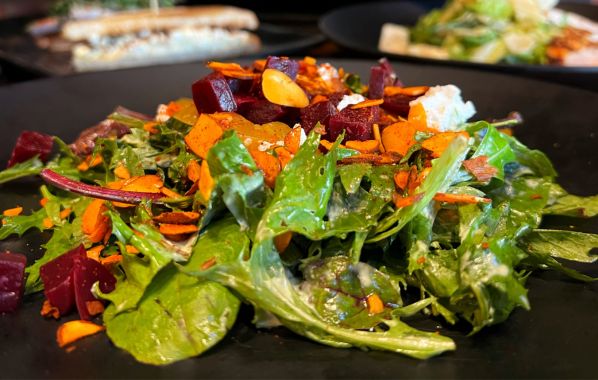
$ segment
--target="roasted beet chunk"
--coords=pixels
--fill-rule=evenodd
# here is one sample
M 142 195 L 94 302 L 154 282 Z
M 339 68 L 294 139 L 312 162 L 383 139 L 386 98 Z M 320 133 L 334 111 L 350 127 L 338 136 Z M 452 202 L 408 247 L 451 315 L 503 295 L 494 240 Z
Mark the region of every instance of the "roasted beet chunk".
M 23 162 L 39 154 L 40 159 L 45 162 L 49 158 L 53 145 L 53 137 L 49 135 L 32 131 L 23 131 L 18 137 L 7 166 L 10 167 L 18 163 Z
M 99 124 L 84 130 L 70 146 L 71 150 L 76 154 L 80 156 L 91 154 L 95 146 L 95 141 L 99 138 L 109 138 L 114 137 L 119 138 L 131 132 L 128 126 L 112 120 L 104 120 Z
M 44 293 L 50 304 L 58 309 L 60 315 L 64 315 L 71 311 L 75 304 L 73 282 L 73 268 L 75 258 L 86 258 L 86 252 L 82 244 L 65 253 L 51 261 L 41 266 L 40 271 L 40 276 L 44 285 Z
M 24 270 L 26 266 L 26 258 L 24 255 L 15 253 L 2 252 L 0 255 L 0 313 L 7 313 L 16 311 L 22 300 L 24 281 Z
M 108 293 L 114 290 L 116 279 L 102 264 L 92 259 L 85 257 L 75 257 L 73 261 L 73 286 L 76 304 L 81 319 L 88 320 L 92 317 L 88 309 L 89 302 L 97 300 L 92 293 L 91 289 L 94 283 L 99 282 L 99 289 L 104 293 Z
M 403 117 L 407 117 L 410 109 L 409 103 L 414 100 L 419 96 L 413 96 L 401 94 L 390 96 L 384 96 L 384 103 L 380 106 L 388 112 L 394 115 Z
M 282 72 L 292 79 L 295 80 L 297 76 L 299 69 L 299 62 L 288 58 L 289 57 L 285 57 L 269 56 L 266 62 L 265 68 L 275 69 Z
M 368 91 L 368 97 L 372 99 L 379 99 L 383 97 L 384 93 L 384 87 L 389 86 L 400 85 L 402 86 L 390 64 L 386 58 L 382 58 L 377 66 L 371 67 Z
M 234 100 L 232 92 L 227 81 L 222 75 L 216 74 L 217 75 L 212 74 L 197 81 L 192 85 L 192 91 L 194 103 L 198 112 L 203 113 L 228 112 L 236 112 L 237 106 Z
M 318 122 L 324 125 L 328 125 L 331 116 L 337 113 L 337 109 L 332 102 L 327 100 L 313 104 L 300 110 L 300 115 L 301 125 L 307 134 L 313 129 Z
M 345 136 L 344 141 L 353 140 L 367 140 L 373 138 L 372 127 L 373 123 L 377 122 L 379 115 L 379 108 L 376 106 L 352 110 L 350 107 L 344 109 L 336 115 L 331 116 L 327 128 L 327 132 L 326 139 L 330 141 L 335 141 L 342 132 L 345 131 Z
M 262 124 L 274 121 L 279 121 L 285 116 L 286 112 L 285 107 L 271 103 L 264 99 L 257 99 L 257 100 L 246 106 L 241 115 L 252 122 L 258 124 Z

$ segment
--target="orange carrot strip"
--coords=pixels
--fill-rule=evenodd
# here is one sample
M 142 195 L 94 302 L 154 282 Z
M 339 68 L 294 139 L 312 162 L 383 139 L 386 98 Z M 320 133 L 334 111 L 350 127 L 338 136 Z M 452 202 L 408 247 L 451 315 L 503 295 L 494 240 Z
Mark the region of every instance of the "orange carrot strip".
M 163 223 L 165 224 L 160 224 L 159 230 L 162 234 L 167 235 L 180 235 L 193 233 L 198 231 L 198 227 L 196 225 L 186 224 L 169 224 Z
M 49 198 L 44 197 L 42 198 L 41 198 L 39 202 L 40 206 L 45 207 L 46 203 L 47 205 L 48 199 Z
M 203 198 L 207 201 L 210 199 L 215 183 L 209 169 L 209 164 L 208 166 L 207 160 L 203 160 L 201 164 L 200 170 L 201 172 L 199 181 L 197 182 L 199 191 Z
M 104 311 L 104 307 L 103 303 L 99 300 L 94 300 L 90 301 L 86 301 L 86 307 L 88 311 L 88 312 L 91 316 L 95 316 L 103 313 Z
M 275 247 L 279 253 L 283 253 L 288 247 L 289 246 L 293 236 L 293 232 L 292 231 L 288 231 L 286 232 L 276 236 L 273 241 L 275 246 Z
M 131 255 L 135 255 L 140 253 L 140 251 L 135 247 L 131 245 L 127 245 L 125 246 L 126 250 L 126 253 Z
M 107 210 L 103 200 L 97 199 L 93 199 L 84 212 L 82 218 L 82 229 L 84 233 L 92 243 L 100 242 L 104 237 L 107 232 L 111 230 L 110 218 L 104 214 Z
M 432 153 L 432 157 L 437 158 L 441 156 L 444 151 L 453 140 L 460 135 L 467 137 L 469 137 L 468 132 L 441 132 L 429 138 L 422 143 L 422 147 Z
M 388 96 L 392 96 L 400 94 L 404 95 L 413 96 L 417 96 L 425 94 L 428 91 L 429 87 L 427 86 L 400 87 L 397 86 L 388 86 L 384 88 L 384 95 Z
M 153 218 L 154 221 L 159 223 L 174 224 L 188 224 L 195 223 L 199 220 L 200 214 L 196 212 L 190 212 L 180 211 L 178 212 L 164 212 L 157 216 Z
M 497 168 L 489 164 L 488 163 L 488 156 L 479 156 L 477 157 L 463 161 L 463 165 L 467 171 L 473 175 L 478 181 L 483 182 L 488 182 L 497 174 L 498 170 Z
M 187 166 L 187 176 L 189 180 L 193 182 L 197 182 L 199 180 L 200 176 L 200 165 L 197 160 L 190 160 Z
M 284 139 L 284 146 L 290 153 L 295 154 L 297 153 L 300 147 L 300 144 L 302 128 L 301 126 L 296 126 L 290 130 L 287 134 Z
M 318 94 L 311 99 L 310 104 L 316 104 L 320 102 L 322 102 L 328 100 L 328 97 L 327 97 L 323 95 Z
M 11 217 L 20 215 L 22 213 L 23 209 L 20 205 L 16 207 L 4 210 L 3 213 L 4 216 Z
M 403 170 L 405 171 L 400 171 L 394 174 L 394 181 L 397 188 L 401 190 L 405 190 L 407 186 L 409 177 L 409 171 Z
M 395 205 L 396 208 L 401 208 L 409 206 L 420 200 L 423 196 L 423 194 L 418 194 L 405 197 L 400 196 L 398 193 L 394 193 L 393 196 L 393 201 Z
M 179 111 L 180 111 L 181 107 L 180 105 L 173 101 L 170 101 L 166 108 L 165 112 L 168 116 L 172 116 Z
M 42 224 L 45 229 L 49 229 L 53 227 L 54 225 L 54 224 L 51 218 L 47 217 L 43 219 Z
M 92 259 L 99 262 L 100 261 L 99 256 L 100 258 L 101 251 L 106 247 L 103 245 L 98 245 L 88 249 L 86 252 L 88 258 Z
M 160 190 L 160 192 L 169 198 L 179 198 L 183 196 L 181 195 L 176 192 L 165 187 L 161 187 Z
M 205 270 L 209 269 L 217 263 L 217 261 L 215 257 L 211 257 L 203 263 L 201 264 L 200 269 Z
M 384 311 L 384 305 L 381 299 L 377 294 L 373 293 L 367 297 L 367 302 L 368 312 L 371 314 L 378 314 Z
M 382 143 L 381 135 L 379 126 L 376 122 L 372 127 L 375 141 L 378 141 L 379 148 L 378 148 L 381 153 L 385 153 L 387 151 L 386 150 Z
M 195 154 L 203 159 L 207 159 L 207 154 L 210 148 L 221 138 L 223 131 L 219 124 L 213 119 L 206 114 L 201 114 L 196 123 L 184 139 L 189 149 Z
M 373 153 L 378 151 L 379 146 L 379 142 L 376 140 L 368 140 L 362 141 L 354 140 L 350 140 L 345 143 L 345 147 L 359 151 L 361 153 Z
M 375 165 L 385 165 L 396 164 L 401 160 L 401 156 L 395 152 L 388 152 L 381 154 L 363 153 L 349 157 L 343 159 L 338 162 L 341 164 L 367 163 Z
M 157 123 L 153 121 L 149 121 L 151 122 L 147 122 L 143 125 L 143 129 L 151 134 L 156 134 L 159 132 L 157 128 L 156 129 Z
M 60 213 L 59 215 L 61 219 L 65 219 L 66 218 L 72 213 L 72 209 L 70 208 L 65 208 L 64 210 L 60 211 Z
M 46 298 L 43 303 L 40 313 L 40 315 L 47 318 L 51 317 L 55 319 L 59 319 L 60 317 L 60 313 L 58 309 L 50 304 L 50 303 Z
M 358 109 L 376 106 L 380 105 L 385 101 L 382 99 L 366 99 L 366 100 L 350 106 L 351 109 Z
M 87 336 L 93 335 L 99 332 L 104 330 L 104 326 L 97 325 L 91 322 L 82 320 L 73 320 L 75 321 L 70 321 L 63 324 L 58 328 L 56 337 L 58 344 L 61 348 L 78 340 Z
M 253 66 L 256 70 L 261 72 L 262 71 L 265 69 L 266 61 L 266 59 L 259 59 L 261 60 L 256 60 L 253 62 Z
M 384 147 L 387 152 L 396 152 L 404 156 L 412 145 L 416 143 L 415 138 L 416 128 L 412 123 L 406 122 L 398 122 L 384 128 L 382 132 L 381 139 Z
M 486 203 L 490 203 L 492 199 L 475 196 L 467 194 L 456 194 L 440 193 L 436 193 L 433 199 L 440 202 L 451 203 L 467 204 Z
M 101 258 L 100 259 L 100 263 L 105 266 L 109 266 L 122 262 L 123 258 L 121 254 L 116 254 Z
M 115 176 L 121 179 L 130 179 L 131 177 L 131 175 L 129 171 L 124 165 L 120 164 L 114 169 L 114 172 Z

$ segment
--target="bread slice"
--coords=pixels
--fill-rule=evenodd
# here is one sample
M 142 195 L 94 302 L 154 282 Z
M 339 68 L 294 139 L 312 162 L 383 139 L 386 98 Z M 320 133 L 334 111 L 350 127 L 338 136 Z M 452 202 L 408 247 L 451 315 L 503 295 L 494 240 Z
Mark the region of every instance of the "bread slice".
M 239 29 L 256 30 L 259 24 L 257 17 L 252 11 L 236 7 L 215 5 L 207 6 L 161 8 L 158 13 L 149 9 L 121 12 L 91 20 L 79 20 L 67 22 L 63 27 L 62 32 L 63 38 L 73 41 L 80 41 L 93 38 L 151 31 L 164 31 L 181 28 L 216 27 L 230 29 Z
M 201 27 L 203 28 L 185 28 L 173 30 L 168 33 L 154 33 L 142 39 L 131 38 L 112 45 L 101 44 L 97 45 L 77 44 L 73 50 L 73 65 L 77 71 L 92 71 L 175 63 L 191 61 L 199 61 L 207 59 L 220 59 L 259 52 L 260 44 L 259 38 L 251 32 L 240 30 L 231 30 L 220 28 Z

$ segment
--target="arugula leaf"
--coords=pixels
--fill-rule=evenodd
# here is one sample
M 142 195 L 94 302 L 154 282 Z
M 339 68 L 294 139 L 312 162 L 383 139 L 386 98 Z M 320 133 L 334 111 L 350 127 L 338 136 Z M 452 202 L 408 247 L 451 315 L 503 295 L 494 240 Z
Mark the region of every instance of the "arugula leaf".
M 520 244 L 528 253 L 532 253 L 548 255 L 558 258 L 581 262 L 591 263 L 598 260 L 598 254 L 591 255 L 591 250 L 598 247 L 598 235 L 579 232 L 541 229 L 535 229 L 521 239 Z
M 553 181 L 557 174 L 549 158 L 542 152 L 538 150 L 534 150 L 530 149 L 515 138 L 510 136 L 503 136 L 508 140 L 515 155 L 517 163 L 531 170 L 536 175 L 542 177 L 546 177 Z
M 37 155 L 36 156 L 27 160 L 16 164 L 9 168 L 0 171 L 0 184 L 2 184 L 20 178 L 39 174 L 43 168 L 44 165 Z
M 499 132 L 496 128 L 489 126 L 482 140 L 472 157 L 484 156 L 488 156 L 488 163 L 496 168 L 498 171 L 495 177 L 502 180 L 504 177 L 504 166 L 508 163 L 515 161 L 515 154 L 509 143 L 506 135 Z
M 44 208 L 37 210 L 28 215 L 21 215 L 10 217 L 2 216 L 2 225 L 0 228 L 0 240 L 5 239 L 11 235 L 15 234 L 20 237 L 29 230 L 35 228 L 40 231 L 44 230 L 43 221 L 47 216 L 46 210 Z
M 235 321 L 241 302 L 225 288 L 214 282 L 202 282 L 195 278 L 179 272 L 173 267 L 169 266 L 159 273 L 148 287 L 143 297 L 135 309 L 119 313 L 113 304 L 108 307 L 103 315 L 107 335 L 114 344 L 130 353 L 140 362 L 157 365 L 163 365 L 199 355 L 220 341 L 228 333 Z
M 598 215 L 598 195 L 583 197 L 570 194 L 566 192 L 563 188 L 556 184 L 552 184 L 550 191 L 550 200 L 547 205 L 543 210 L 543 214 L 590 218 Z

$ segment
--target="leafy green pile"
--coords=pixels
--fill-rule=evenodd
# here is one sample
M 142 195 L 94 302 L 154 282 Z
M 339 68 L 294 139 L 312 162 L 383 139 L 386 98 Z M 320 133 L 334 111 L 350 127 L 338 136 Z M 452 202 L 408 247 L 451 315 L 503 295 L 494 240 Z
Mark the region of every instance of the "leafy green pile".
M 473 332 L 505 320 L 516 307 L 530 309 L 525 281 L 532 270 L 550 268 L 582 281 L 594 280 L 565 266 L 559 259 L 593 263 L 592 248 L 598 246 L 598 235 L 577 232 L 539 229 L 543 214 L 591 217 L 598 213 L 598 196 L 583 198 L 568 194 L 555 182 L 556 173 L 545 155 L 500 132 L 491 124 L 481 121 L 463 126 L 473 138 L 457 137 L 440 157 L 432 161 L 431 171 L 417 190 L 420 196 L 408 207 L 395 208 L 391 199 L 395 191 L 394 172 L 422 163 L 417 150 L 401 164 L 379 165 L 338 161 L 357 152 L 335 145 L 326 153 L 320 152 L 320 135 L 313 131 L 276 180 L 274 190 L 269 189 L 250 154 L 235 131 L 229 129 L 211 149 L 206 159 L 215 185 L 209 200 L 196 193 L 169 204 L 142 203 L 133 208 L 110 207 L 112 234 L 104 252 L 126 251 L 125 245 L 133 245 L 141 254 L 123 254 L 123 261 L 114 268 L 118 281 L 114 292 L 97 295 L 110 302 L 102 317 L 110 340 L 142 362 L 162 365 L 201 354 L 221 340 L 234 324 L 241 302 L 253 305 L 258 326 L 283 325 L 301 335 L 330 346 L 386 350 L 424 359 L 456 348 L 453 340 L 437 333 L 417 330 L 405 323 L 411 315 L 424 311 L 451 324 L 462 318 L 471 324 Z M 157 173 L 170 188 L 183 194 L 189 185 L 185 169 L 190 160 L 199 158 L 188 152 L 182 140 L 192 125 L 174 117 L 155 126 L 157 133 L 151 135 L 143 126 L 145 122 L 115 113 L 109 117 L 128 123 L 133 132 L 119 139 L 99 139 L 92 154 L 102 156 L 103 163 L 87 171 L 75 170 L 82 158 L 74 157 L 62 142 L 60 154 L 45 166 L 73 178 L 102 185 L 115 180 L 113 169 L 122 164 L 134 175 Z M 28 215 L 8 218 L 0 230 L 0 238 L 44 227 L 43 219 L 50 217 L 55 224 L 43 258 L 28 268 L 27 293 L 41 290 L 38 267 L 83 241 L 88 248 L 90 243 L 81 231 L 81 216 L 90 199 L 43 185 L 41 192 L 48 201 L 45 207 Z M 201 233 L 181 243 L 165 239 L 152 222 L 152 215 L 169 210 L 199 210 Z M 484 155 L 497 172 L 490 182 L 480 182 L 462 167 L 463 160 Z M 43 165 L 36 157 L 1 173 L 2 182 L 39 172 Z M 466 204 L 443 203 L 432 199 L 437 192 L 489 197 L 492 203 Z M 292 232 L 291 245 L 280 254 L 276 247 L 276 238 Z M 73 211 L 69 219 L 61 219 L 58 212 L 68 206 Z M 408 289 L 417 289 L 421 298 L 412 302 Z M 383 308 L 375 310 L 374 301 L 379 300 Z

